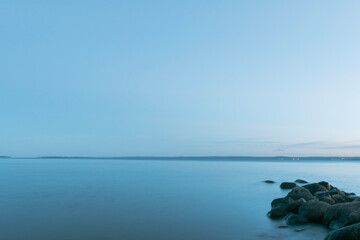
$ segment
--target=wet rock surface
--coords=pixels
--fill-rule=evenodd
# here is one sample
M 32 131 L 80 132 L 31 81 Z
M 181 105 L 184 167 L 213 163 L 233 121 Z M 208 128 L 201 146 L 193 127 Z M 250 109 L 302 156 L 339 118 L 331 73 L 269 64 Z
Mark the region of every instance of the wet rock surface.
M 291 182 L 283 182 L 282 184 L 281 182 L 280 188 L 283 189 L 292 189 L 298 186 L 296 185 L 298 184 Z
M 295 179 L 295 182 L 301 184 L 305 184 L 309 182 L 306 181 L 301 179 L 297 179 L 296 181 Z
M 360 240 L 360 198 L 353 193 L 348 193 L 344 192 L 324 181 L 306 184 L 308 182 L 298 178 L 295 182 L 283 182 L 280 186 L 281 189 L 291 189 L 285 197 L 274 199 L 271 203 L 271 210 L 267 213 L 268 217 L 275 219 L 283 218 L 284 222 L 288 225 L 300 225 L 308 223 L 320 223 L 325 225 L 334 231 L 330 232 L 325 240 Z M 295 183 L 305 184 L 300 187 Z

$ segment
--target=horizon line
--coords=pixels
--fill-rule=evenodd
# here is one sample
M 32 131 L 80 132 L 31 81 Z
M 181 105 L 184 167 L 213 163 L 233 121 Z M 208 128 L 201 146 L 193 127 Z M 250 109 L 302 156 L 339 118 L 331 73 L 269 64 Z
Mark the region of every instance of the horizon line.
M 325 158 L 338 159 L 360 159 L 360 156 L 258 156 L 252 155 L 254 156 L 240 155 L 216 155 L 186 156 L 147 156 L 62 156 L 58 155 L 40 156 L 28 157 L 30 156 L 14 156 L 0 155 L 0 160 L 1 158 L 6 159 L 6 158 L 15 159 L 17 158 L 22 159 L 78 159 L 157 159 L 187 159 L 192 158 L 196 159 L 207 158 L 228 158 L 226 159 L 235 158 L 272 158 L 303 159 L 316 158 L 321 159 Z

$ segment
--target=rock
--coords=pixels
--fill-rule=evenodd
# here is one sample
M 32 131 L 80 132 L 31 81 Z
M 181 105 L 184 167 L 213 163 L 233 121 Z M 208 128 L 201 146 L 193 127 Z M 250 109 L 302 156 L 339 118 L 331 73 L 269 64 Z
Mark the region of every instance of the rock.
M 275 181 L 271 180 L 266 180 L 263 182 L 271 184 L 275 183 Z
M 338 194 L 344 196 L 345 196 L 345 193 L 344 192 L 339 190 L 340 189 L 335 188 L 327 192 L 331 195 L 333 195 Z
M 274 207 L 276 208 L 272 208 L 268 213 L 267 216 L 271 218 L 281 218 L 287 215 L 288 213 L 288 211 L 281 207 Z
M 295 180 L 296 183 L 304 184 L 309 183 L 307 181 L 300 179 Z
M 359 240 L 360 238 L 360 223 L 356 224 L 354 224 L 350 226 L 338 229 L 338 230 L 333 231 L 330 233 L 328 235 L 325 239 L 326 240 Z
M 286 224 L 291 225 L 304 224 L 308 222 L 308 219 L 301 215 L 297 214 L 289 213 L 289 214 L 285 216 L 284 221 L 285 219 Z
M 330 197 L 338 204 L 339 203 L 344 203 L 348 202 L 347 198 L 344 196 L 339 194 L 335 194 Z
M 322 222 L 324 216 L 326 211 L 331 205 L 327 203 L 321 201 L 315 200 L 311 200 L 307 202 L 300 206 L 299 210 L 299 214 L 300 214 L 306 218 L 310 221 L 315 222 Z
M 341 191 L 335 188 L 334 189 L 327 191 L 319 191 L 315 193 L 314 192 L 314 196 L 318 197 L 325 196 L 329 196 L 337 194 L 343 195 L 345 196 L 344 192 Z
M 322 221 L 332 229 L 336 229 L 344 227 L 348 225 L 360 222 L 360 201 L 355 201 L 353 202 L 336 204 L 329 207 L 326 212 Z
M 345 193 L 346 196 L 355 196 L 357 194 L 353 193 Z
M 285 208 L 289 203 L 289 198 L 285 199 L 287 198 L 279 198 L 275 199 L 271 202 L 271 206 L 272 208 L 279 207 L 283 207 Z
M 282 184 L 281 182 L 280 188 L 283 189 L 292 189 L 298 186 L 297 185 L 296 183 L 288 182 L 283 182 Z
M 285 207 L 285 208 L 288 212 L 297 213 L 299 208 L 302 204 L 306 203 L 306 200 L 303 198 L 301 198 L 297 200 L 293 200 L 292 198 L 288 198 L 288 203 Z
M 331 186 L 328 182 L 324 181 L 320 181 L 322 182 L 317 183 L 323 186 L 328 190 L 332 189 L 331 188 Z
M 328 191 L 328 189 L 322 185 L 321 185 L 318 183 L 311 183 L 313 184 L 309 184 L 302 186 L 307 189 L 312 193 L 310 194 L 315 194 L 317 192 L 323 192 Z
M 329 196 L 321 196 L 323 197 L 319 197 L 319 200 L 327 203 L 331 205 L 335 204 L 336 203 L 335 200 L 334 200 Z
M 310 191 L 303 187 L 295 187 L 297 188 L 293 188 L 292 191 L 287 194 L 287 197 L 289 197 L 293 199 L 293 200 L 297 200 L 301 198 L 305 199 L 306 201 L 314 199 L 314 197 L 311 193 Z

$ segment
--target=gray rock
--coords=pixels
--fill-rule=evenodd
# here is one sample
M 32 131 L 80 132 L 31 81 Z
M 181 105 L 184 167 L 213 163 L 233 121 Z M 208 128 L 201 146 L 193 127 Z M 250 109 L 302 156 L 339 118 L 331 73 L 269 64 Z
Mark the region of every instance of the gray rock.
M 285 220 L 286 224 L 291 225 L 295 225 L 304 224 L 308 222 L 308 219 L 301 215 L 297 214 L 289 213 L 291 214 L 286 215 L 284 219 L 284 222 Z
M 298 184 L 291 182 L 283 182 L 282 184 L 281 182 L 280 188 L 283 189 L 292 189 L 298 186 L 296 185 Z
M 347 198 L 344 196 L 339 194 L 335 194 L 330 197 L 336 202 L 336 204 L 340 203 L 344 203 L 348 202 Z
M 303 198 L 297 199 L 299 200 L 294 200 L 290 198 L 288 198 L 288 203 L 285 207 L 285 208 L 288 212 L 297 213 L 299 208 L 302 204 L 306 203 L 306 200 Z
M 313 184 L 309 184 L 302 186 L 307 189 L 312 193 L 310 194 L 315 194 L 317 192 L 321 192 L 328 191 L 328 189 L 322 185 L 321 185 L 318 183 L 311 183 Z
M 272 208 L 268 213 L 267 216 L 271 218 L 281 218 L 287 215 L 288 213 L 289 212 L 285 209 L 281 207 L 274 207 L 276 208 Z
M 278 199 L 274 199 L 271 203 L 271 208 L 280 207 L 281 207 L 285 208 L 289 203 L 289 201 L 292 201 L 288 198 L 276 198 Z
M 332 189 L 331 188 L 331 186 L 328 182 L 324 181 L 320 181 L 322 182 L 317 183 L 323 186 L 328 190 Z
M 309 201 L 300 206 L 299 210 L 299 214 L 300 214 L 312 222 L 322 222 L 324 216 L 326 211 L 331 205 L 327 203 L 320 201 L 316 200 L 313 200 Z
M 329 196 L 321 196 L 323 197 L 319 197 L 319 200 L 327 203 L 331 205 L 335 204 L 336 203 L 335 200 L 334 200 Z
M 354 224 L 350 226 L 341 228 L 330 233 L 328 235 L 325 239 L 326 240 L 359 240 L 360 238 L 360 223 L 356 224 Z
M 348 196 L 355 196 L 357 194 L 353 193 L 346 193 L 345 191 L 345 195 Z
M 296 183 L 304 184 L 309 183 L 307 181 L 300 179 L 295 180 Z
M 301 198 L 305 199 L 306 201 L 314 199 L 314 197 L 311 193 L 310 191 L 303 187 L 295 187 L 297 188 L 293 188 L 292 191 L 287 194 L 287 197 L 289 197 L 293 199 L 293 200 L 297 200 Z
M 327 210 L 322 221 L 327 225 L 332 229 L 336 229 L 344 227 L 348 225 L 360 222 L 360 201 L 353 201 L 355 202 L 337 204 L 330 206 Z

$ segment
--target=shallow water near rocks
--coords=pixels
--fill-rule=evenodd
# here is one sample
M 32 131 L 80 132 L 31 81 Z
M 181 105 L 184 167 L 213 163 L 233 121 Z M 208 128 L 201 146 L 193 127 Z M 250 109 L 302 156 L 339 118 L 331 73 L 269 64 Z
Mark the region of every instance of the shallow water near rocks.
M 360 162 L 310 161 L 220 161 L 165 161 L 149 160 L 59 159 L 0 159 L 0 227 L 1 239 L 11 240 L 26 239 L 46 240 L 139 239 L 217 239 L 289 239 L 293 240 L 312 239 L 323 239 L 329 231 L 321 225 L 311 224 L 284 228 L 282 220 L 274 221 L 267 218 L 266 214 L 270 209 L 270 203 L 273 199 L 286 195 L 288 191 L 281 190 L 279 186 L 282 181 L 293 181 L 299 178 L 312 182 L 325 180 L 345 191 L 360 193 L 358 174 L 360 170 Z M 276 184 L 268 184 L 261 181 L 269 179 L 276 180 Z

